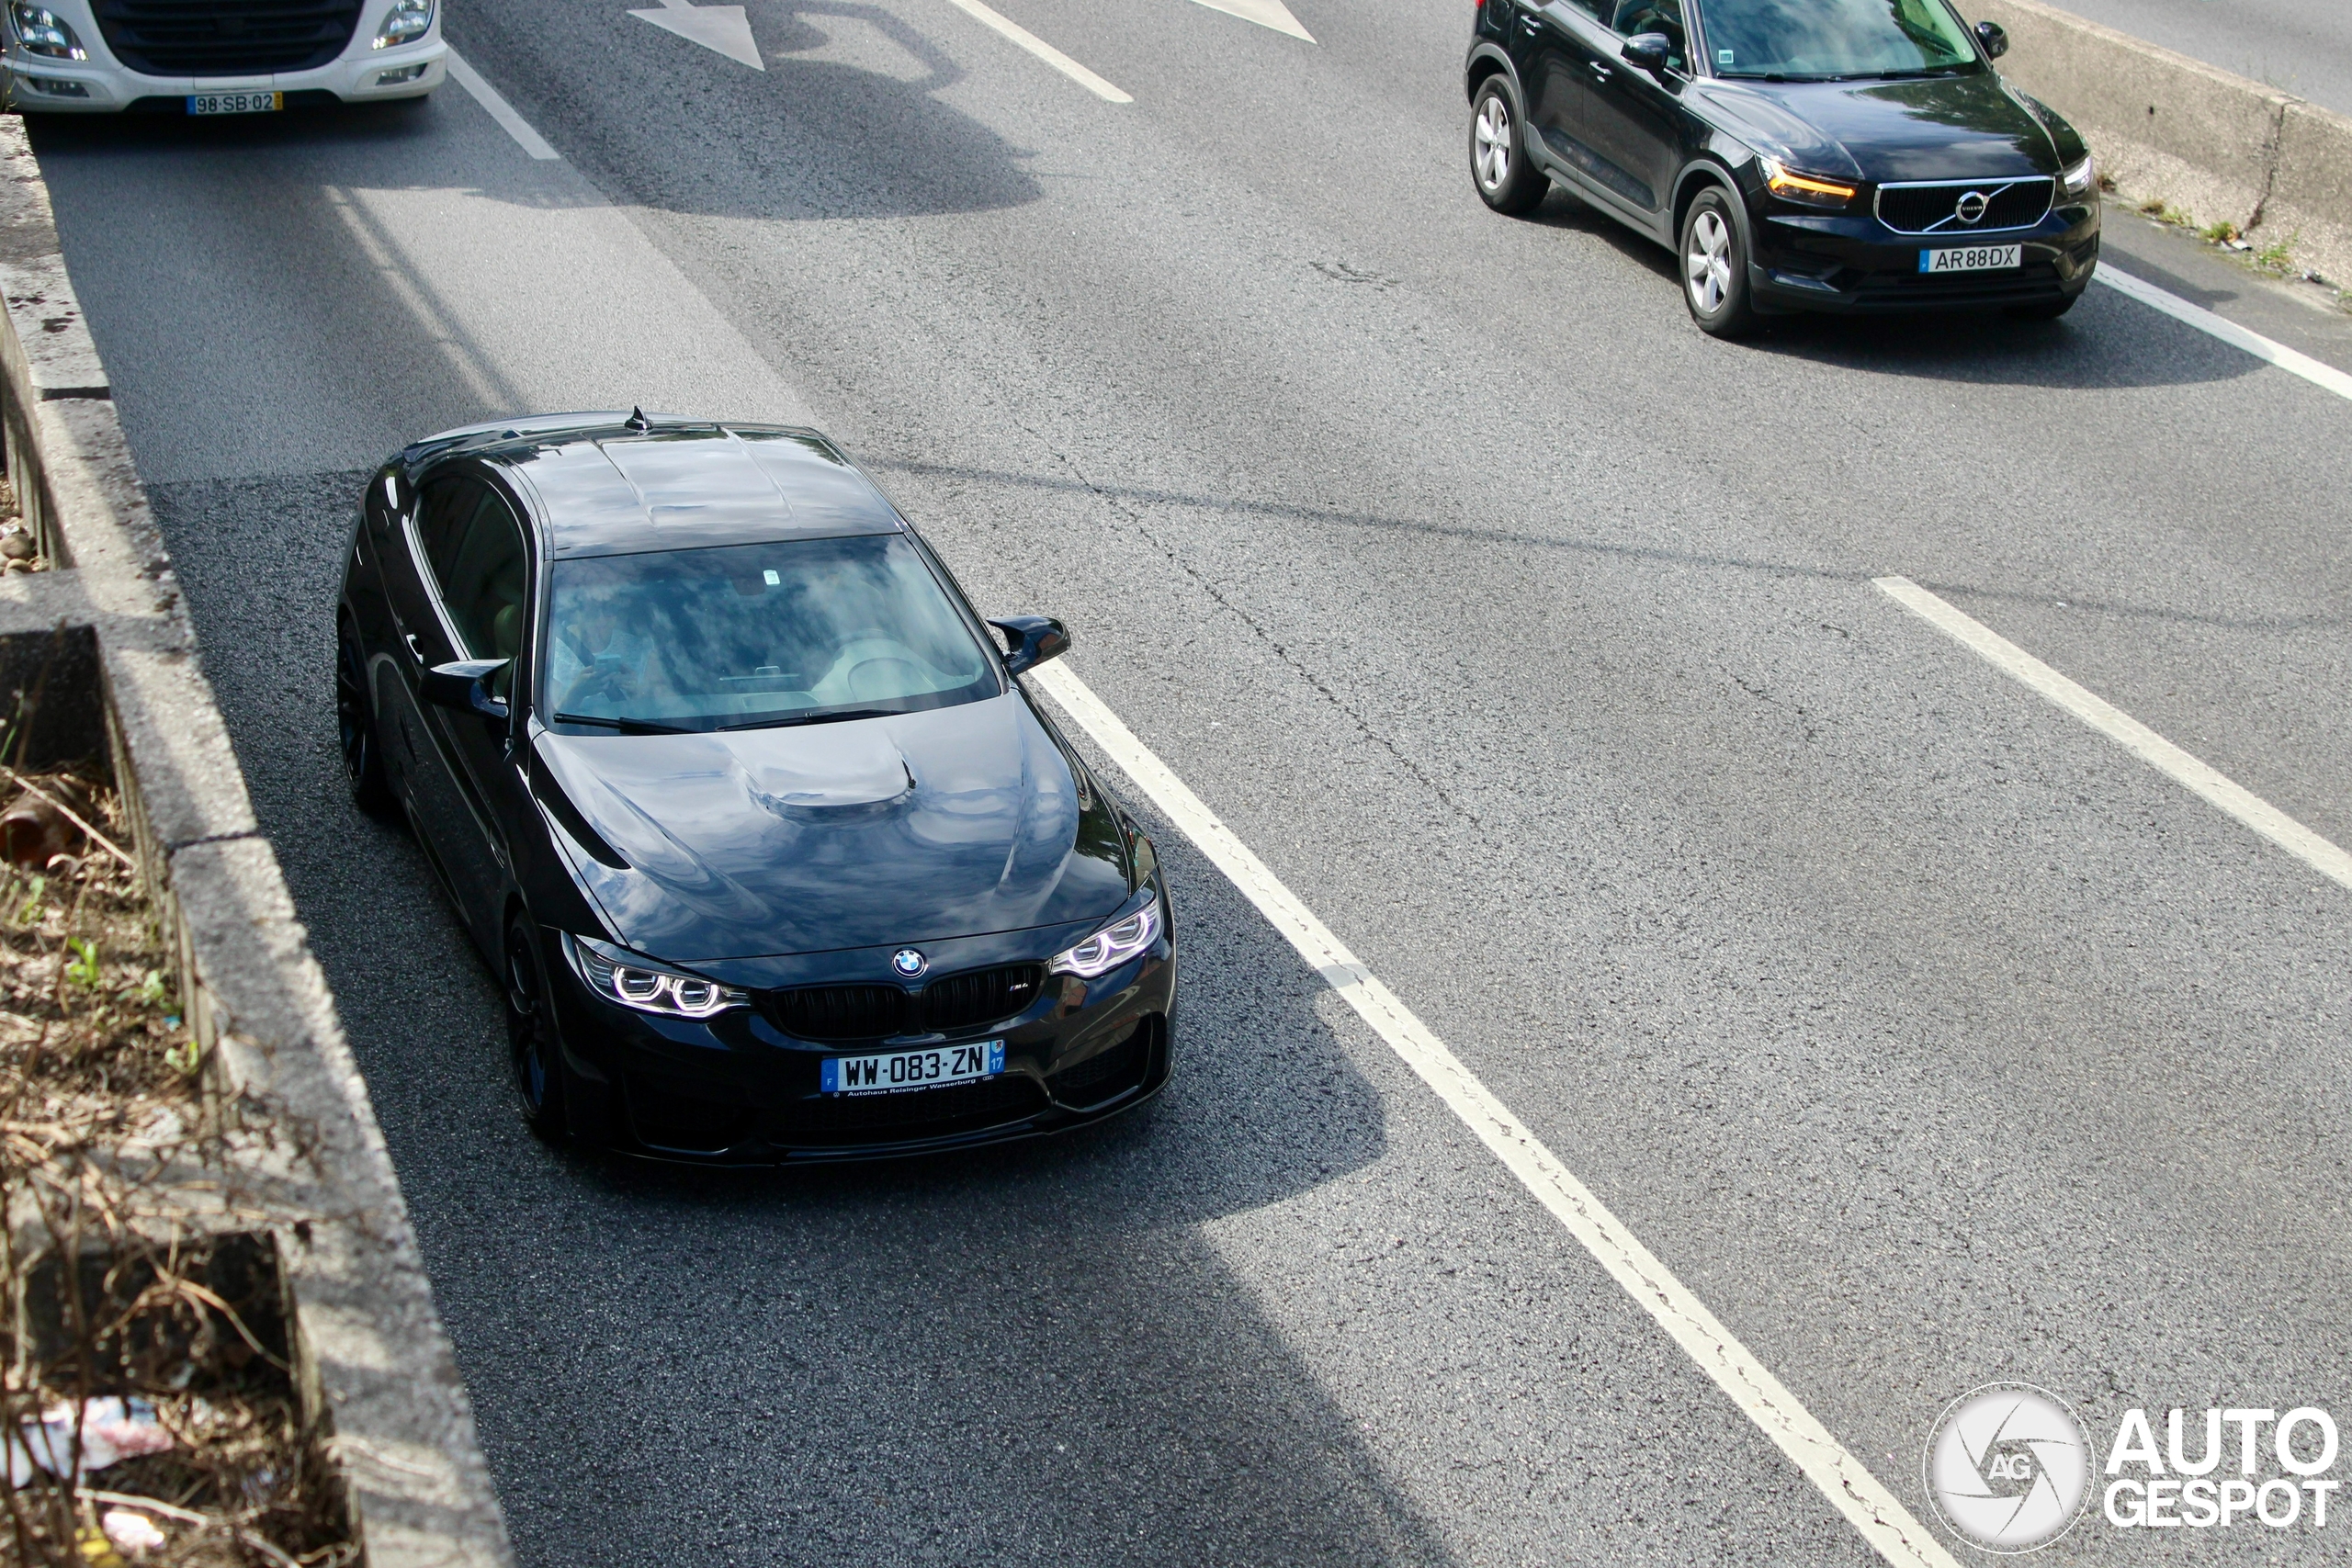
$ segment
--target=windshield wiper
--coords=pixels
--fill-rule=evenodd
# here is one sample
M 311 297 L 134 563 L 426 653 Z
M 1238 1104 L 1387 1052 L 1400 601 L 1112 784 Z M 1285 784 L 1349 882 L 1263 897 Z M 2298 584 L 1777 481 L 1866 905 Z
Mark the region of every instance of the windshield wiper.
M 718 725 L 718 729 L 727 731 L 818 724 L 897 715 L 901 710 L 869 708 L 849 710 L 808 712 Z
M 559 722 L 610 728 L 625 733 L 648 734 L 678 734 L 695 733 L 693 729 L 635 719 L 559 713 L 553 716 Z

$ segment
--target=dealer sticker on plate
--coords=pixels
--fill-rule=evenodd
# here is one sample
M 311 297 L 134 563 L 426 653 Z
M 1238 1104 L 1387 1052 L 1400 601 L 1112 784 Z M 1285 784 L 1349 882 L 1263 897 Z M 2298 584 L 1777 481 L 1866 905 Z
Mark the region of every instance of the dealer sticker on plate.
M 828 1058 L 820 1064 L 820 1086 L 823 1093 L 853 1095 L 899 1092 L 981 1080 L 1003 1074 L 1006 1043 L 1000 1039 L 963 1044 L 866 1055 Z
M 1923 274 L 1979 271 L 2015 268 L 2021 265 L 2021 245 L 2014 244 L 1952 249 L 1922 250 L 1919 254 L 1918 271 Z
M 190 95 L 186 99 L 187 112 L 191 115 L 232 115 L 279 111 L 283 109 L 284 95 L 279 92 L 232 92 Z

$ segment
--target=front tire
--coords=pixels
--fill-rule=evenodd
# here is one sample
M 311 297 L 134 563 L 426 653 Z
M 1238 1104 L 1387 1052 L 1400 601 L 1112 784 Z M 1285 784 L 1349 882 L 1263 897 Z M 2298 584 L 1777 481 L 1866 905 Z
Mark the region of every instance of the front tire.
M 383 767 L 379 736 L 375 721 L 365 658 L 356 629 L 345 616 L 338 621 L 335 692 L 341 756 L 352 798 L 364 813 L 389 819 L 396 803 Z
M 526 917 L 518 915 L 509 926 L 506 945 L 508 976 L 506 1006 L 511 1063 L 519 1109 L 526 1124 L 536 1136 L 552 1144 L 563 1141 L 567 1129 L 565 1100 L 566 1077 L 561 1047 L 538 944 Z
M 1510 216 L 1521 216 L 1532 210 L 1549 191 L 1550 179 L 1526 154 L 1520 121 L 1503 78 L 1498 75 L 1487 78 L 1474 103 L 1470 130 L 1470 156 L 1474 183 L 1482 199 L 1494 210 Z
M 1711 186 L 1695 197 L 1682 221 L 1679 252 L 1686 303 L 1697 326 L 1712 336 L 1728 339 L 1746 335 L 1756 329 L 1757 317 L 1749 299 L 1746 244 L 1730 197 L 1720 186 Z

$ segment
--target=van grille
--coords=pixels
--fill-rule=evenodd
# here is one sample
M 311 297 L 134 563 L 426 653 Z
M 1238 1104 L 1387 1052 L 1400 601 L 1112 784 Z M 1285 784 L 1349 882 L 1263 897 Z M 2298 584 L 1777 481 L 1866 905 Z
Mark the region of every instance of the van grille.
M 324 65 L 341 55 L 351 40 L 360 15 L 361 0 L 95 0 L 96 17 L 109 51 L 130 70 L 153 76 L 232 76 L 306 70 Z
M 2003 182 L 1998 180 L 1881 186 L 1876 196 L 1876 209 L 1881 221 L 1897 232 L 1957 237 L 2033 226 L 2051 209 L 2054 182 L 2045 176 Z M 1961 205 L 1972 193 L 1984 199 L 1984 209 L 1974 223 L 1963 221 L 1960 215 Z

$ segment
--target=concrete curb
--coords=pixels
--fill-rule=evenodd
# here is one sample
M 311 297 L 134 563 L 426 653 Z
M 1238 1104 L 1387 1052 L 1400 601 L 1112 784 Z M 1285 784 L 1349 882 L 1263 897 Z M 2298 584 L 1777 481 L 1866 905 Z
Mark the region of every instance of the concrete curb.
M 2006 77 L 2063 114 L 2081 130 L 2120 193 L 2136 201 L 2162 200 L 2207 223 L 2228 220 L 2257 246 L 2287 242 L 2298 265 L 2352 288 L 2352 118 L 2034 0 L 1973 0 L 1967 10 L 2007 29 L 2014 46 L 2000 64 Z
M 261 837 L 229 737 L 199 661 L 195 638 L 60 253 L 48 196 L 20 119 L 0 118 L 0 419 L 21 506 L 59 570 L 0 579 L 0 637 L 80 628 L 95 639 L 116 776 L 131 811 L 140 862 L 177 950 L 180 994 L 225 1102 L 249 1097 L 297 1134 L 300 1156 L 244 1173 L 263 1195 L 291 1294 L 301 1384 L 326 1410 L 369 1568 L 511 1568 L 513 1556 L 467 1398 L 367 1092 L 269 844 Z

